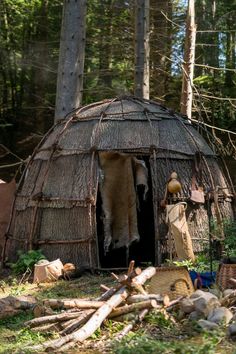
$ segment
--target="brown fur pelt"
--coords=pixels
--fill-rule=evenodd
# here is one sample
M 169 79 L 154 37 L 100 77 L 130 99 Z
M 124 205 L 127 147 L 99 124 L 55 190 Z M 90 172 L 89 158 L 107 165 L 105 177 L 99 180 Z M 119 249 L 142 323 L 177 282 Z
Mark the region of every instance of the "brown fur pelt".
M 139 240 L 139 236 L 137 224 L 136 193 L 134 181 L 133 164 L 132 157 L 127 154 L 122 154 L 114 152 L 100 152 L 99 155 L 100 165 L 102 172 L 102 178 L 100 182 L 100 189 L 102 201 L 102 206 L 104 214 L 104 249 L 106 253 L 109 249 L 109 248 L 112 243 L 113 248 L 127 247 L 134 241 Z

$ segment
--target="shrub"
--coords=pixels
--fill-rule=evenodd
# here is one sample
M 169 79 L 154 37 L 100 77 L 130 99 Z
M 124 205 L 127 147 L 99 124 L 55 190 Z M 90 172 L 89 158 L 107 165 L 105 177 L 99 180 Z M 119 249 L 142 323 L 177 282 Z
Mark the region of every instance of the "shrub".
M 17 252 L 19 257 L 16 263 L 10 263 L 9 265 L 11 268 L 14 274 L 16 274 L 16 275 L 25 273 L 28 270 L 32 270 L 35 263 L 36 263 L 40 260 L 45 259 L 45 256 L 43 255 L 41 250 L 31 250 L 26 253 L 24 253 L 21 251 Z

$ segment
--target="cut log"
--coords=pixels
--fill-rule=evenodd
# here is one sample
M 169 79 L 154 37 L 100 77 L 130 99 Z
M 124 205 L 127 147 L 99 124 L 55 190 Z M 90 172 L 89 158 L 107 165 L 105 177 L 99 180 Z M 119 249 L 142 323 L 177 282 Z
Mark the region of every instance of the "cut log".
M 124 286 L 119 290 L 103 305 L 95 312 L 85 325 L 76 331 L 62 338 L 46 342 L 41 345 L 39 345 L 29 348 L 32 350 L 37 350 L 39 351 L 45 349 L 48 351 L 60 351 L 61 346 L 64 350 L 68 350 L 74 346 L 78 342 L 82 342 L 93 334 L 97 328 L 99 328 L 102 323 L 112 311 L 116 307 L 129 296 L 129 294 L 125 286 Z M 153 267 L 148 267 L 139 275 L 135 278 L 137 283 L 142 285 L 143 284 L 156 273 L 156 269 Z
M 152 299 L 158 302 L 158 303 L 162 303 L 164 306 L 168 306 L 170 304 L 170 300 L 168 295 L 164 295 L 164 296 L 157 294 L 144 294 L 146 295 L 140 294 L 136 294 L 128 297 L 127 302 L 129 304 L 136 303 L 142 301 L 152 300 Z
M 35 317 L 40 317 L 44 316 L 53 315 L 54 313 L 53 311 L 50 307 L 39 304 L 36 304 L 33 309 L 34 318 Z
M 35 318 L 29 321 L 25 322 L 25 326 L 30 327 L 30 328 L 33 327 L 39 326 L 43 324 L 58 322 L 64 321 L 76 318 L 79 316 L 80 316 L 81 312 L 80 311 L 76 312 L 66 313 L 66 312 L 54 315 L 46 316 Z
M 112 318 L 135 311 L 139 311 L 146 308 L 148 309 L 153 308 L 161 308 L 161 306 L 157 304 L 156 300 L 150 299 L 152 300 L 148 300 L 131 304 L 132 305 L 127 305 L 113 309 L 113 310 L 109 316 L 108 317 L 108 318 Z
M 151 278 L 149 274 L 149 271 L 152 272 L 152 267 L 150 267 L 146 269 L 146 272 L 143 271 L 140 275 L 132 279 L 131 286 L 133 287 L 142 294 L 145 295 L 147 295 L 148 294 L 144 288 L 143 289 L 143 284 L 149 279 Z
M 61 300 L 53 299 L 49 299 L 43 302 L 46 306 L 50 306 L 53 309 L 69 309 L 73 308 L 84 309 L 95 309 L 100 307 L 105 303 L 102 301 L 91 300 L 75 299 L 65 299 Z
M 6 318 L 7 317 L 12 316 L 24 310 L 32 309 L 34 306 L 36 301 L 33 297 L 29 297 L 29 298 L 24 296 L 18 297 L 11 296 L 7 296 L 7 297 L 0 299 L 0 319 Z
M 59 333 L 62 335 L 66 335 L 71 333 L 75 330 L 77 329 L 83 324 L 87 321 L 88 321 L 90 317 L 94 314 L 95 310 L 93 309 L 92 309 L 90 310 L 83 311 L 83 313 L 77 318 L 73 320 L 69 321 L 67 321 L 67 325 L 66 327 L 64 323 L 64 327 L 65 326 L 63 330 Z

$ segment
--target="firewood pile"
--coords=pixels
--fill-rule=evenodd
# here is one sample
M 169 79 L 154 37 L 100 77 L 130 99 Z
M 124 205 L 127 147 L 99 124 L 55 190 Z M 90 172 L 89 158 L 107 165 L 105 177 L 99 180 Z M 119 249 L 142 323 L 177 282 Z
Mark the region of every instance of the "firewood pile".
M 156 272 L 155 267 L 149 267 L 142 271 L 140 268 L 134 268 L 134 261 L 131 261 L 127 274 L 118 276 L 112 273 L 117 282 L 115 286 L 111 288 L 101 285 L 101 289 L 105 292 L 99 298 L 87 300 L 83 299 L 66 299 L 62 300 L 54 299 L 45 300 L 42 305 L 35 305 L 34 310 L 35 318 L 25 323 L 25 325 L 35 331 L 56 331 L 60 334 L 60 339 L 51 340 L 39 345 L 30 348 L 31 350 L 40 351 L 65 351 L 84 341 L 92 335 L 102 324 L 104 320 L 109 319 L 122 321 L 127 320 L 127 314 L 133 313 L 132 319 L 123 329 L 116 338 L 121 338 L 127 334 L 137 323 L 141 322 L 147 313 L 153 309 L 158 309 L 166 311 L 166 309 L 170 308 L 180 300 L 170 302 L 168 296 L 163 296 L 156 294 L 148 294 L 144 287 L 145 282 L 153 277 Z
M 223 325 L 230 339 L 236 341 L 236 298 L 235 279 L 232 279 L 233 288 L 221 290 L 217 287 L 206 290 L 196 290 L 189 296 L 181 296 L 171 301 L 165 293 L 153 294 L 147 292 L 146 282 L 156 274 L 156 268 L 150 267 L 143 270 L 134 267 L 134 260 L 129 265 L 127 273 L 119 276 L 111 272 L 116 284 L 109 288 L 101 283 L 100 287 L 103 293 L 100 297 L 87 299 L 82 298 L 54 299 L 47 299 L 40 303 L 33 296 L 9 296 L 0 299 L 0 320 L 24 311 L 33 311 L 34 319 L 26 322 L 25 326 L 36 332 L 58 332 L 59 338 L 26 348 L 38 352 L 46 351 L 55 352 L 66 352 L 77 344 L 81 344 L 95 333 L 106 320 L 123 322 L 123 329 L 115 335 L 113 339 L 120 339 L 134 329 L 136 325 L 141 323 L 147 314 L 152 311 L 154 315 L 161 314 L 176 326 L 187 321 L 196 323 L 204 330 L 211 331 Z M 171 279 L 167 277 L 166 281 L 171 286 Z M 106 346 L 110 344 L 106 340 Z M 90 341 L 86 341 L 87 346 Z

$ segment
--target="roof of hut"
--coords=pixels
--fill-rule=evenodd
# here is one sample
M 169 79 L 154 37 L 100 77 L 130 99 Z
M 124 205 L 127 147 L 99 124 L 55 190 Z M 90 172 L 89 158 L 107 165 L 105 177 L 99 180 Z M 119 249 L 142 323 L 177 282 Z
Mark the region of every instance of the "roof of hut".
M 52 147 L 58 145 L 60 150 L 60 155 L 87 152 L 91 150 L 112 150 L 145 151 L 151 147 L 155 147 L 158 151 L 158 154 L 166 151 L 170 154 L 178 155 L 179 154 L 189 156 L 194 155 L 196 151 L 200 151 L 206 155 L 211 156 L 215 155 L 199 133 L 193 126 L 188 119 L 161 105 L 155 102 L 131 96 L 123 96 L 118 98 L 106 100 L 88 105 L 72 112 L 69 117 L 55 125 L 46 136 L 40 145 L 35 157 L 43 160 L 48 158 Z

